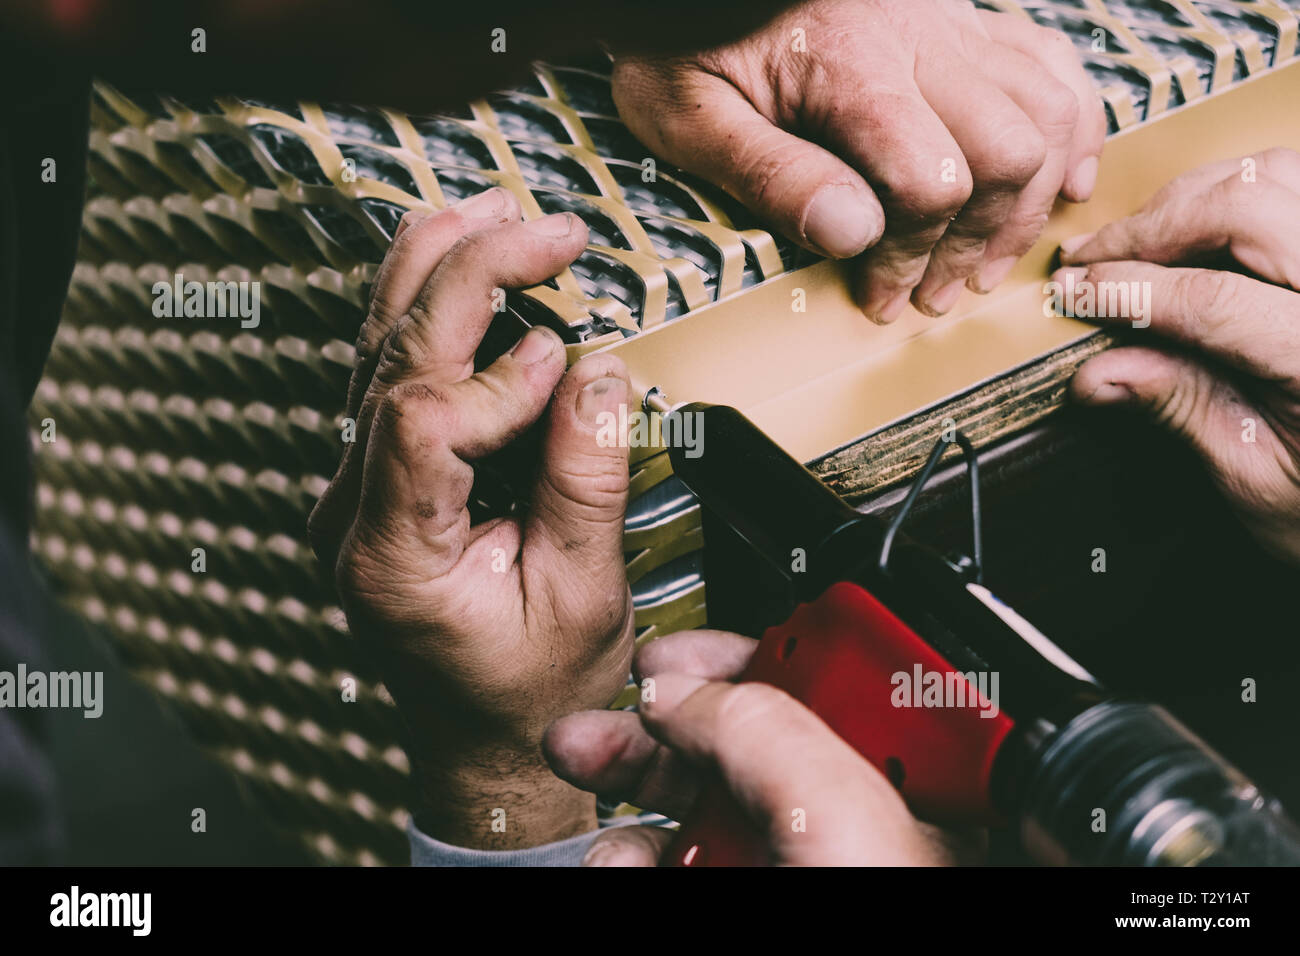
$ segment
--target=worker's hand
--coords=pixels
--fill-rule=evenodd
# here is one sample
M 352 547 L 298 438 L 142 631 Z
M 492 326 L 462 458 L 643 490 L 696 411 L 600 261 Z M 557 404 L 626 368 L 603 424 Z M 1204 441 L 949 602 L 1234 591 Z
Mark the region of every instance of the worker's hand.
M 1071 385 L 1072 396 L 1088 405 L 1129 404 L 1146 410 L 1156 421 L 1185 437 L 1206 461 L 1214 478 L 1252 533 L 1271 550 L 1300 563 L 1300 293 L 1300 153 L 1280 149 L 1204 167 L 1171 182 L 1134 216 L 1062 244 L 1062 261 L 1073 266 L 1074 280 L 1105 291 L 1104 283 L 1135 283 L 1150 305 L 1149 326 L 1134 331 L 1151 345 L 1114 349 L 1090 360 L 1078 371 Z M 1230 258 L 1258 279 L 1229 270 L 1171 267 L 1215 255 Z M 1133 316 L 1113 314 L 1122 297 L 1098 293 L 1102 322 L 1127 323 Z M 1066 282 L 1065 269 L 1054 278 Z
M 577 709 L 608 705 L 625 683 L 632 651 L 632 608 L 623 565 L 622 536 L 628 472 L 626 443 L 597 440 L 597 416 L 627 401 L 628 383 L 620 360 L 603 354 L 582 359 L 566 375 L 564 348 L 554 332 L 533 328 L 510 353 L 475 375 L 474 353 L 493 315 L 494 290 L 540 283 L 564 268 L 584 249 L 588 230 L 572 213 L 523 222 L 514 196 L 499 187 L 425 219 L 409 213 L 377 275 L 369 313 L 360 334 L 346 413 L 356 421 L 355 442 L 346 448 L 338 473 L 311 515 L 309 532 L 318 557 L 332 568 L 352 633 L 374 650 L 408 729 L 413 770 L 422 796 L 416 822 L 431 836 L 457 845 L 501 849 L 544 843 L 596 827 L 594 800 L 552 776 L 539 751 L 543 730 L 554 718 Z M 472 528 L 467 506 L 473 476 L 470 462 L 503 447 L 542 415 L 551 402 L 539 473 L 528 513 L 522 520 L 494 520 Z
M 998 284 L 1039 235 L 1058 194 L 1074 201 L 1087 200 L 1093 189 L 1106 129 L 1104 109 L 1068 37 L 1018 16 L 976 10 L 968 0 L 810 0 L 780 15 L 761 30 L 735 43 L 688 56 L 616 57 L 613 74 L 614 101 L 631 130 L 655 153 L 722 186 L 795 241 L 826 255 L 845 259 L 867 251 L 857 272 L 857 298 L 867 315 L 882 322 L 894 319 L 909 301 L 933 316 L 950 310 L 965 285 L 986 292 Z
M 616 797 L 680 820 L 688 818 L 703 781 L 720 777 L 749 818 L 766 836 L 774 865 L 943 865 L 976 858 L 982 849 L 983 834 L 955 835 L 916 821 L 888 780 L 803 705 L 769 684 L 727 682 L 741 673 L 759 642 L 722 631 L 681 632 L 647 644 L 637 655 L 634 668 L 640 680 L 653 679 L 653 694 L 644 691 L 640 712 L 586 712 L 562 718 L 549 728 L 543 746 L 557 774 L 581 787 Z M 673 831 L 652 827 L 618 827 L 603 832 L 588 852 L 583 865 L 652 866 L 673 836 Z

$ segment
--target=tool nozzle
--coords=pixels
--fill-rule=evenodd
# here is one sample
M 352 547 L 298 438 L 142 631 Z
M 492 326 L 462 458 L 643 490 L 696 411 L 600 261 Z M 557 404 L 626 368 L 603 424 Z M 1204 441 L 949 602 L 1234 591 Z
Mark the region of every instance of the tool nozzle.
M 665 415 L 671 411 L 672 406 L 663 392 L 658 386 L 653 386 L 646 393 L 643 399 L 643 407 L 647 412 L 652 411 Z

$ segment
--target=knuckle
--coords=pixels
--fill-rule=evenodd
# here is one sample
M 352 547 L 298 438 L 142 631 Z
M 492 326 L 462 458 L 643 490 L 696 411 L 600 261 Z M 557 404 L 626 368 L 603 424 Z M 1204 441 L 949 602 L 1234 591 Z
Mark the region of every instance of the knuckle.
M 521 388 L 520 373 L 526 374 L 528 366 L 500 370 L 494 369 L 468 380 L 467 388 L 478 392 L 498 410 L 496 418 L 501 421 L 523 417 L 525 408 L 531 404 Z
M 389 296 L 391 283 L 385 281 L 371 284 L 367 316 L 362 325 L 358 338 L 359 342 L 364 336 L 371 340 L 382 340 L 384 331 L 392 325 L 398 315 L 398 309 Z
M 414 499 L 412 507 L 412 518 L 420 523 L 427 532 L 435 535 L 443 533 L 457 524 L 464 514 L 465 505 L 472 491 L 474 476 L 472 466 L 453 459 L 448 462 L 439 462 L 431 475 L 435 480 L 430 486 L 428 491 Z
M 1234 176 L 1215 187 L 1212 194 L 1216 204 L 1221 207 L 1227 220 L 1233 222 L 1249 221 L 1259 214 L 1267 215 L 1275 200 L 1267 190 L 1261 190 L 1257 184 L 1243 181 L 1240 177 Z M 1262 176 L 1260 182 L 1267 181 Z
M 1047 226 L 1050 219 L 1051 208 L 1027 208 L 1014 211 L 1003 227 L 1003 234 L 1015 241 L 1007 243 L 1011 254 L 1022 254 L 1028 251 Z
M 454 458 L 443 472 L 442 476 L 446 482 L 446 499 L 454 504 L 453 513 L 459 514 L 472 491 L 475 480 L 475 473 L 472 465 Z
M 405 383 L 390 390 L 381 401 L 375 413 L 373 431 L 379 440 L 391 442 L 399 454 L 429 447 L 452 429 L 456 418 L 455 405 L 444 392 L 421 383 Z
M 978 258 L 982 256 L 987 247 L 988 239 L 986 235 L 974 233 L 969 231 L 959 231 L 949 230 L 944 236 L 934 254 L 950 261 L 965 261 Z
M 532 407 L 521 394 L 517 383 L 503 376 L 486 375 L 473 381 L 472 386 L 480 391 L 486 402 L 495 409 L 492 419 L 492 426 L 502 444 L 513 444 L 533 423 L 536 417 L 531 412 Z
M 1082 109 L 1077 95 L 1070 87 L 1058 81 L 1044 82 L 1038 89 L 1035 99 L 1035 117 L 1039 124 L 1051 128 L 1072 128 L 1076 126 L 1081 116 Z
M 394 245 L 401 242 L 414 227 L 434 215 L 425 209 L 414 208 L 408 210 L 401 216 L 398 226 L 401 234 L 394 241 Z
M 1177 285 L 1178 305 L 1184 313 L 1189 316 L 1194 324 L 1194 331 L 1200 334 L 1212 334 L 1221 328 L 1231 317 L 1234 294 L 1234 286 L 1230 274 L 1209 270 L 1194 270 L 1180 277 Z
M 1063 31 L 1043 26 L 1038 26 L 1038 44 L 1050 58 L 1078 61 L 1080 56 L 1072 41 Z
M 749 159 L 743 166 L 740 173 L 740 179 L 748 196 L 755 205 L 764 207 L 772 204 L 771 194 L 780 174 L 776 164 L 772 162 L 769 156 L 763 156 Z
M 1105 225 L 1096 235 L 1107 242 L 1107 248 L 1121 250 L 1137 258 L 1165 259 L 1165 249 L 1176 248 L 1180 236 L 1185 232 L 1185 226 L 1180 221 L 1180 206 L 1172 203 L 1140 212 L 1129 218 Z
M 617 589 L 599 590 L 593 589 L 582 611 L 576 617 L 581 623 L 581 632 L 598 639 L 595 644 L 601 654 L 609 651 L 608 640 L 620 638 L 634 629 L 630 590 L 621 582 Z M 618 652 L 622 659 L 621 670 L 626 671 L 634 651 L 634 644 L 628 641 L 620 643 Z
M 491 290 L 499 286 L 509 287 L 517 284 L 516 277 L 536 255 L 536 246 L 528 229 L 519 230 L 506 225 L 498 228 L 482 229 L 462 236 L 453 243 L 443 258 L 435 275 L 453 283 L 457 289 L 480 292 L 485 308 L 490 300 Z
M 387 325 L 382 319 L 373 301 L 371 308 L 359 331 L 354 347 L 354 367 L 359 368 L 378 361 L 382 346 L 386 338 L 384 331 Z
M 1176 248 L 1185 229 L 1179 221 L 1178 207 L 1172 204 L 1152 207 L 1120 220 L 1108 223 L 1096 232 L 1091 243 L 1098 249 L 1092 258 L 1114 260 L 1135 259 L 1159 263 L 1168 261 L 1170 248 Z
M 458 242 L 470 236 L 471 222 L 460 210 L 454 207 L 448 207 L 440 210 L 431 217 L 432 221 L 436 222 L 438 235 L 445 242 L 447 237 L 453 236 L 457 237 L 452 244 L 452 248 Z M 414 233 L 409 241 L 414 242 L 419 241 L 422 237 Z
M 981 154 L 970 160 L 973 179 L 979 186 L 998 189 L 1018 189 L 1024 187 L 1042 167 L 1046 159 L 1047 149 L 1043 136 L 1035 129 L 1024 126 L 1008 128 L 988 142 Z
M 1224 397 L 1216 383 L 1199 375 L 1190 375 L 1180 381 L 1173 390 L 1184 397 L 1179 411 L 1180 419 L 1175 426 L 1194 434 L 1205 435 L 1217 409 Z
M 887 185 L 895 206 L 911 219 L 922 222 L 940 221 L 952 218 L 967 204 L 974 190 L 969 169 L 962 164 L 958 166 L 959 174 L 953 182 L 945 182 L 943 177 L 918 175 L 914 172 L 906 172 L 896 175 Z
M 1272 147 L 1255 155 L 1258 164 L 1265 167 L 1271 173 L 1295 173 L 1300 172 L 1300 152 L 1284 147 Z
M 1075 91 L 1056 79 L 1043 75 L 1035 89 L 1027 92 L 1031 99 L 1026 106 L 1026 112 L 1043 138 L 1058 148 L 1068 148 L 1075 139 L 1084 116 L 1084 107 Z M 1044 150 L 1044 161 L 1047 154 Z
M 872 250 L 866 270 L 863 275 L 864 281 L 869 279 L 876 287 L 887 286 L 896 294 L 919 285 L 927 269 L 935 244 L 942 236 L 923 236 L 913 241 L 893 242 L 887 247 L 881 246 Z
M 610 520 L 609 515 L 620 508 L 626 496 L 628 484 L 627 466 L 619 456 L 590 454 L 582 456 L 562 466 L 554 466 L 543 479 L 557 498 L 565 500 L 570 507 L 582 512 L 586 520 L 596 523 Z
M 472 270 L 475 275 L 480 272 L 493 261 L 493 256 L 498 253 L 503 244 L 498 230 L 481 230 L 461 235 L 449 248 L 443 260 L 447 272 L 455 273 L 464 270 Z M 449 214 L 459 217 L 460 213 L 452 211 Z
M 745 192 L 754 204 L 768 208 L 781 205 L 787 191 L 789 180 L 788 173 L 792 166 L 792 159 L 797 150 L 791 146 L 777 146 L 769 148 L 754 150 L 737 156 L 739 179 Z
M 626 495 L 628 490 L 627 466 L 619 455 L 591 455 L 591 462 L 586 467 L 585 485 L 589 492 L 591 502 L 603 508 L 619 503 Z
M 981 262 L 988 247 L 987 237 L 967 234 L 949 234 L 944 236 L 934 249 L 923 276 L 927 283 L 934 282 L 933 290 L 926 296 L 934 294 L 954 279 L 971 275 Z
M 1193 427 L 1204 401 L 1203 391 L 1194 379 L 1180 378 L 1149 406 L 1149 417 L 1157 424 L 1175 431 L 1183 430 Z
M 420 341 L 417 303 L 408 315 L 404 316 L 394 327 L 391 335 L 386 338 L 380 351 L 379 363 L 388 375 L 403 375 L 422 368 L 430 359 Z

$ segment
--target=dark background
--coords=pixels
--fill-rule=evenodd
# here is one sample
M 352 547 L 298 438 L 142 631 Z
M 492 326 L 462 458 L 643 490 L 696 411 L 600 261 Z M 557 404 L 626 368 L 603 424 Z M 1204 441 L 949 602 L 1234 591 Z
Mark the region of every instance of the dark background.
M 1210 481 L 1202 461 L 1182 443 L 1132 411 L 1066 408 L 1043 425 L 989 450 L 983 458 L 986 584 L 1116 693 L 1160 703 L 1295 812 L 1300 805 L 1300 752 L 1294 735 L 1300 727 L 1300 569 L 1271 558 L 1254 543 Z M 910 535 L 944 550 L 969 551 L 969 493 L 958 468 L 932 491 L 923 496 L 907 525 Z M 1242 702 L 1242 679 L 1255 679 L 1257 702 Z M 1106 573 L 1092 572 L 1094 548 L 1106 549 Z M 877 503 L 887 514 L 894 506 L 888 498 Z
M 103 712 L 98 719 L 85 719 L 79 709 L 48 709 L 52 757 L 58 774 L 65 839 L 63 862 L 73 865 L 288 865 L 314 862 L 290 838 L 270 825 L 244 797 L 233 775 L 198 749 L 179 721 L 149 690 L 131 678 L 114 658 L 107 639 L 69 612 L 60 612 L 46 635 L 45 651 L 48 670 L 104 671 Z M 192 810 L 206 809 L 206 833 L 191 832 Z

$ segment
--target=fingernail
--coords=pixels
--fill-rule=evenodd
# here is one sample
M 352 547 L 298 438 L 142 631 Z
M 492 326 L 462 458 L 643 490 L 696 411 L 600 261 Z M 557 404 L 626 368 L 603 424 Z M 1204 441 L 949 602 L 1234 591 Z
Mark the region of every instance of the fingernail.
M 597 842 L 592 845 L 584 856 L 580 865 L 584 867 L 596 867 L 609 865 L 607 861 L 617 855 L 617 848 L 607 842 Z
M 577 414 L 586 425 L 595 426 L 602 424 L 600 420 L 602 413 L 615 413 L 627 402 L 627 386 L 623 379 L 606 376 L 587 384 L 580 392 L 577 401 Z
M 859 188 L 847 185 L 833 185 L 824 187 L 816 193 L 809 205 L 804 217 L 803 230 L 806 239 L 827 254 L 836 258 L 849 258 L 863 251 L 878 234 L 877 214 Z
M 401 217 L 393 235 L 393 241 L 395 242 L 405 230 L 429 218 L 433 214 L 425 210 L 410 210 Z
M 1075 170 L 1072 181 L 1073 185 L 1072 192 L 1081 199 L 1089 197 L 1095 188 L 1099 169 L 1099 159 L 1094 156 L 1089 156 L 1079 163 Z
M 937 317 L 951 310 L 958 300 L 965 288 L 965 279 L 957 279 L 942 288 L 930 298 L 929 302 L 924 304 L 924 311 L 933 317 Z
M 506 191 L 501 187 L 495 187 L 482 193 L 470 197 L 456 204 L 452 208 L 467 217 L 477 219 L 501 218 L 505 212 L 507 200 Z
M 557 213 L 530 221 L 526 224 L 529 229 L 539 234 L 549 236 L 558 237 L 567 235 L 572 231 L 575 218 L 571 213 Z
M 982 268 L 975 280 L 974 292 L 985 293 L 992 291 L 1006 278 L 1018 260 L 1016 256 L 1008 256 L 988 263 Z
M 1068 262 L 1072 260 L 1075 254 L 1087 244 L 1095 236 L 1095 232 L 1080 235 L 1064 240 L 1060 245 L 1060 256 L 1062 262 Z
M 1048 281 L 1042 288 L 1042 293 L 1045 297 L 1044 314 L 1062 317 L 1082 317 L 1076 312 L 1075 291 L 1086 287 L 1089 271 L 1088 267 L 1062 267 L 1053 272 Z
M 1068 280 L 1072 280 L 1076 286 L 1081 282 L 1085 281 L 1089 273 L 1088 267 L 1063 267 L 1056 270 L 1051 277 L 1052 281 L 1065 285 Z
M 1128 403 L 1135 399 L 1135 394 L 1126 386 L 1114 383 L 1103 383 L 1089 395 L 1082 399 L 1083 403 L 1091 405 L 1110 405 Z
M 638 858 L 637 854 L 631 849 L 611 840 L 597 840 L 587 852 L 581 862 L 581 867 L 616 867 L 633 865 Z
M 537 326 L 529 330 L 510 352 L 513 357 L 524 364 L 534 364 L 550 356 L 559 340 L 557 335 L 549 329 L 541 326 Z
M 901 313 L 907 305 L 912 292 L 908 290 L 898 294 L 891 299 L 875 314 L 868 312 L 868 317 L 873 321 L 879 324 L 888 324 L 893 322 Z
M 653 693 L 648 695 L 643 685 L 642 698 L 638 709 L 647 716 L 663 715 L 672 711 L 701 687 L 709 683 L 707 679 L 693 675 L 677 673 L 668 673 L 655 676 Z

